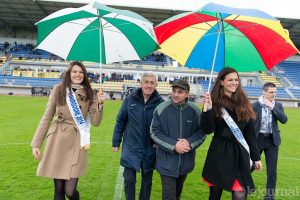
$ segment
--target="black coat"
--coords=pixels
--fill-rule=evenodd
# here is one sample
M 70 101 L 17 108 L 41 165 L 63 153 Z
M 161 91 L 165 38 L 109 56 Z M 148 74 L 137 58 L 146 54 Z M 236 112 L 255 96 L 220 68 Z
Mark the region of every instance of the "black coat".
M 236 139 L 227 125 L 224 119 L 216 119 L 214 112 L 211 110 L 202 114 L 201 123 L 202 130 L 207 133 L 214 133 L 207 155 L 202 174 L 203 178 L 210 183 L 215 185 L 220 188 L 229 191 L 231 191 L 235 179 L 237 179 L 240 183 L 248 192 L 254 188 L 254 184 L 251 176 L 251 172 L 249 162 L 249 157 L 247 152 L 244 148 Z M 227 109 L 228 113 L 237 124 L 249 146 L 250 150 L 250 156 L 253 161 L 260 161 L 260 156 L 257 145 L 253 120 L 247 121 L 237 121 L 237 117 L 234 112 Z
M 130 168 L 139 171 L 142 167 L 145 173 L 146 172 L 154 170 L 155 166 L 155 148 L 153 148 L 154 142 L 151 140 L 149 131 L 153 115 L 153 112 L 157 105 L 164 101 L 163 100 L 156 90 L 147 101 L 145 104 L 141 88 L 139 88 L 132 94 L 126 97 L 118 114 L 116 121 L 112 142 L 112 147 L 119 147 L 123 139 L 121 160 L 120 164 L 124 167 Z

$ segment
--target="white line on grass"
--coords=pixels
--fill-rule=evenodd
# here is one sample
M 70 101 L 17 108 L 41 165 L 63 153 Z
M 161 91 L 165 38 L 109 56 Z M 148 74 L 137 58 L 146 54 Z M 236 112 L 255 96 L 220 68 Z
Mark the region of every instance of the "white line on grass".
M 279 156 L 279 158 L 284 159 L 295 160 L 299 161 L 300 159 L 300 158 L 293 157 Z
M 124 179 L 123 176 L 124 167 L 120 166 L 117 177 L 116 182 L 115 188 L 115 192 L 114 195 L 113 200 L 121 200 L 122 198 L 122 192 Z

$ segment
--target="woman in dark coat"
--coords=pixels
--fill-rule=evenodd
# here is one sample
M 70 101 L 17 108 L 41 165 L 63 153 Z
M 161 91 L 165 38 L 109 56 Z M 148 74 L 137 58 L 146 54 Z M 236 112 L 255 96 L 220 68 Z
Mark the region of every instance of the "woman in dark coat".
M 221 108 L 225 108 L 228 113 L 237 125 L 246 141 L 250 150 L 250 157 L 254 162 L 254 166 L 257 170 L 261 170 L 262 167 L 256 141 L 253 119 L 255 119 L 255 114 L 250 103 L 242 89 L 238 73 L 232 68 L 226 67 L 218 75 L 211 93 L 211 98 L 209 93 L 206 93 L 204 97 L 204 111 L 202 115 L 201 123 L 203 130 L 207 133 L 215 132 L 210 145 L 202 173 L 203 179 L 210 187 L 210 191 L 209 200 L 221 199 L 223 189 L 232 192 L 232 199 L 246 199 L 247 194 L 255 189 L 251 174 L 249 154 L 236 138 L 222 116 L 222 112 Z

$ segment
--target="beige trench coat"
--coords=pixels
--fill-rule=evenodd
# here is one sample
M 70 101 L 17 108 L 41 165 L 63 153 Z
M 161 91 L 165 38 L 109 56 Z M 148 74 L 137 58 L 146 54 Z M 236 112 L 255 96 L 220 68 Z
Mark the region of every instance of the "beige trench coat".
M 45 149 L 37 170 L 37 175 L 57 179 L 64 179 L 77 178 L 80 176 L 85 175 L 87 166 L 87 151 L 83 149 L 80 149 L 80 134 L 70 112 L 67 104 L 60 106 L 56 105 L 55 94 L 58 86 L 55 86 L 52 91 L 49 98 L 46 109 L 34 136 L 31 145 L 33 147 L 40 148 L 44 140 L 46 139 Z M 89 114 L 91 119 L 91 124 L 96 127 L 100 124 L 102 117 L 102 109 L 98 109 L 98 104 L 96 99 L 94 99 L 90 106 L 88 101 L 84 101 L 86 96 L 84 89 L 75 91 L 77 101 L 79 105 L 84 118 Z

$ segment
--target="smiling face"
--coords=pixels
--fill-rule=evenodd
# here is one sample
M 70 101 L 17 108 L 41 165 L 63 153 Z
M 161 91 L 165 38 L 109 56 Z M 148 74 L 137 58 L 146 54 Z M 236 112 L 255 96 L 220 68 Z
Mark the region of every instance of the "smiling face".
M 74 65 L 71 70 L 70 73 L 71 82 L 74 84 L 82 84 L 82 83 L 84 79 L 84 73 L 81 67 L 77 65 Z
M 234 93 L 236 90 L 239 84 L 239 78 L 237 74 L 238 73 L 232 72 L 234 73 L 230 73 L 226 75 L 224 79 L 221 83 L 224 89 L 224 91 L 225 95 L 226 95 L 230 97 L 231 97 L 232 93 Z
M 182 89 L 184 88 L 177 87 L 173 87 L 172 90 L 172 95 L 171 93 L 172 101 L 176 104 L 183 104 L 188 96 L 189 96 L 189 91 Z
M 148 99 L 152 94 L 155 90 L 157 86 L 157 84 L 156 77 L 152 76 L 148 76 L 150 77 L 143 77 L 142 81 L 141 82 L 141 86 L 143 95 L 145 99 Z

